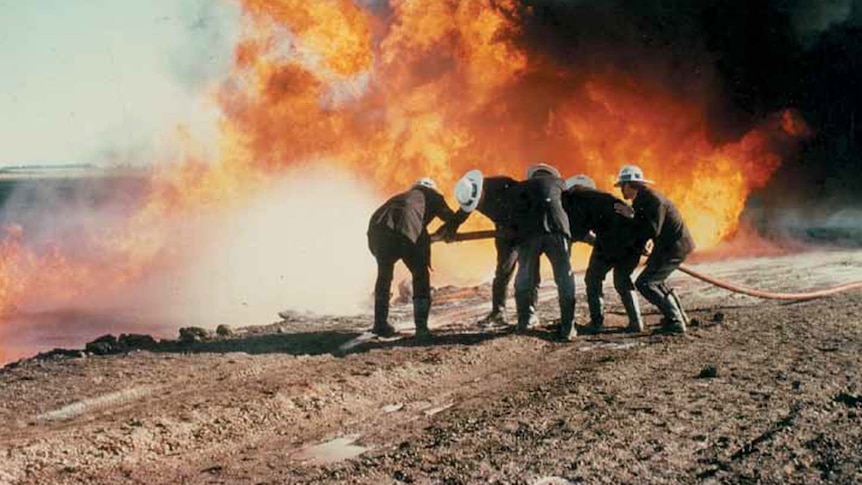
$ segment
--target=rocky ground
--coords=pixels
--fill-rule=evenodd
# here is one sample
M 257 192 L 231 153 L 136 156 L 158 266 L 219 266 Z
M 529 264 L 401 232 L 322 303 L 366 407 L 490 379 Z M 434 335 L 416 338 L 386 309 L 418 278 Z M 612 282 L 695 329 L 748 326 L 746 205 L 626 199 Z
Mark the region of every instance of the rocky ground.
M 653 332 L 632 336 L 620 332 L 625 322 L 611 290 L 609 329 L 568 344 L 553 341 L 548 326 L 522 336 L 476 324 L 488 307 L 488 288 L 441 288 L 436 294 L 432 340 L 370 340 L 360 334 L 370 326 L 371 315 L 336 318 L 295 315 L 271 326 L 235 330 L 235 335 L 199 342 L 170 342 L 102 357 L 85 352 L 17 362 L 0 371 L 0 483 L 612 483 L 862 483 L 862 291 L 804 303 L 766 302 L 729 294 L 678 275 L 674 280 L 697 323 L 686 336 L 668 336 Z M 741 283 L 777 290 L 809 289 L 862 278 L 862 251 L 843 251 L 703 264 L 698 269 Z M 540 314 L 549 326 L 556 315 L 554 288 L 542 288 Z M 395 316 L 409 321 L 410 307 L 396 307 Z M 659 316 L 650 313 L 646 318 L 651 331 Z M 585 321 L 585 305 L 578 305 L 580 323 Z

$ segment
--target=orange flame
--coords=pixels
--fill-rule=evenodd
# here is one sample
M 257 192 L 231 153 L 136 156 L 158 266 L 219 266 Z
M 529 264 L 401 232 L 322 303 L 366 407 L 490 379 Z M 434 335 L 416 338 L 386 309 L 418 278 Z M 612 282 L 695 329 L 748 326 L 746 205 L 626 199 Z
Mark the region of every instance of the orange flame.
M 578 81 L 537 56 L 533 57 L 516 43 L 522 13 L 514 1 L 452 0 L 426 4 L 402 1 L 393 2 L 393 20 L 377 45 L 369 39 L 375 24 L 373 15 L 345 2 L 314 2 L 321 26 L 305 41 L 310 14 L 289 2 L 242 1 L 249 16 L 249 32 L 239 47 L 233 79 L 220 94 L 227 131 L 243 134 L 249 152 L 261 170 L 278 169 L 324 155 L 375 181 L 382 191 L 399 191 L 419 176 L 432 175 L 447 188 L 465 171 L 477 167 L 488 173 L 521 176 L 526 165 L 542 159 L 555 164 L 566 174 L 587 172 L 609 189 L 620 165 L 639 163 L 665 193 L 678 202 L 702 248 L 710 248 L 733 231 L 750 191 L 763 185 L 781 161 L 779 148 L 804 132 L 804 121 L 788 110 L 734 143 L 718 147 L 709 141 L 703 103 L 609 70 L 602 73 L 581 73 Z M 343 51 L 350 67 L 321 69 L 332 62 L 309 63 L 306 48 L 329 60 L 334 46 Z M 235 89 L 240 80 L 249 90 Z M 293 46 L 296 53 L 281 56 Z
M 522 177 L 526 166 L 539 160 L 554 163 L 566 175 L 585 171 L 609 190 L 620 165 L 639 163 L 661 191 L 677 202 L 701 249 L 709 248 L 733 233 L 749 192 L 763 185 L 780 163 L 783 150 L 793 139 L 808 132 L 803 121 L 790 110 L 777 115 L 736 142 L 717 147 L 709 141 L 703 100 L 678 95 L 662 87 L 612 70 L 575 74 L 526 49 L 518 40 L 525 12 L 516 0 L 443 0 L 432 2 L 392 0 L 389 15 L 384 19 L 350 0 L 238 0 L 245 14 L 243 35 L 235 50 L 232 74 L 219 87 L 214 96 L 223 113 L 221 154 L 215 162 L 192 157 L 154 175 L 150 198 L 125 224 L 91 236 L 92 246 L 100 251 L 100 260 L 75 259 L 56 248 L 40 251 L 22 245 L 20 231 L 12 228 L 0 247 L 0 313 L 48 296 L 65 301 L 136 281 L 170 259 L 174 223 L 198 216 L 207 209 L 235 204 L 266 185 L 268 176 L 324 159 L 376 184 L 382 194 L 402 190 L 418 177 L 430 175 L 446 190 L 467 170 L 480 167 L 485 173 Z M 489 251 L 488 244 L 448 252 L 451 258 L 437 266 L 445 272 L 465 271 L 463 261 Z M 493 258 L 482 256 L 476 264 L 486 274 Z

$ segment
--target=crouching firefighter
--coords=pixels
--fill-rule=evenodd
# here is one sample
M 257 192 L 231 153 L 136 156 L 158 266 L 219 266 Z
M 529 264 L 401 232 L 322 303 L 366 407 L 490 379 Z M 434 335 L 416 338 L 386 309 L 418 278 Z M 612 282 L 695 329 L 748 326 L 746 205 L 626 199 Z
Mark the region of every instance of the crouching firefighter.
M 446 223 L 452 223 L 456 217 L 436 188 L 436 184 L 429 178 L 422 178 L 413 185 L 411 189 L 388 200 L 372 215 L 367 233 L 370 251 L 377 260 L 378 272 L 375 288 L 375 317 L 372 332 L 378 335 L 387 336 L 395 333 L 395 329 L 388 321 L 390 292 L 395 262 L 403 260 L 412 275 L 414 319 L 417 337 L 429 336 L 428 321 L 431 304 L 430 281 L 429 269 L 430 265 L 431 240 L 426 227 L 436 216 Z
M 635 240 L 634 221 L 618 213 L 615 208 L 617 204 L 625 205 L 623 201 L 606 192 L 597 190 L 592 179 L 585 175 L 577 175 L 566 180 L 567 190 L 564 200 L 564 206 L 569 217 L 573 240 L 580 240 L 593 245 L 585 278 L 586 291 L 590 316 L 589 330 L 598 331 L 604 327 L 604 305 L 603 284 L 608 272 L 613 269 L 613 282 L 628 318 L 628 326 L 626 330 L 630 332 L 642 332 L 644 328 L 635 287 L 632 281 L 632 274 L 639 262 L 644 247 Z
M 645 178 L 642 170 L 638 166 L 630 165 L 622 167 L 615 185 L 619 187 L 625 200 L 632 200 L 632 206 L 618 205 L 617 209 L 620 214 L 632 218 L 635 226 L 635 238 L 645 244 L 648 240 L 653 240 L 653 249 L 647 260 L 645 268 L 634 283 L 638 291 L 664 315 L 662 323 L 665 330 L 678 333 L 686 332 L 686 317 L 677 295 L 666 283 L 666 278 L 679 267 L 696 246 L 679 212 L 672 202 L 648 186 L 654 183 Z
M 470 170 L 455 184 L 455 196 L 460 208 L 457 214 L 457 223 L 447 229 L 446 236 L 454 235 L 458 224 L 466 220 L 473 211 L 477 211 L 490 219 L 495 225 L 496 268 L 492 286 L 492 310 L 483 321 L 490 323 L 507 324 L 506 305 L 508 287 L 514 273 L 518 258 L 516 234 L 513 224 L 513 205 L 516 194 L 515 190 L 519 182 L 509 177 L 502 176 L 484 177 L 480 170 Z
M 518 234 L 518 268 L 515 280 L 515 293 L 518 317 L 517 331 L 522 332 L 536 321 L 534 292 L 538 282 L 540 255 L 545 254 L 551 263 L 557 288 L 560 308 L 560 324 L 557 335 L 563 340 L 569 340 L 577 334 L 574 325 L 575 297 L 575 285 L 570 260 L 571 236 L 568 218 L 562 206 L 562 194 L 567 189 L 556 168 L 546 164 L 537 164 L 527 170 L 527 179 L 519 184 L 515 212 L 515 227 Z

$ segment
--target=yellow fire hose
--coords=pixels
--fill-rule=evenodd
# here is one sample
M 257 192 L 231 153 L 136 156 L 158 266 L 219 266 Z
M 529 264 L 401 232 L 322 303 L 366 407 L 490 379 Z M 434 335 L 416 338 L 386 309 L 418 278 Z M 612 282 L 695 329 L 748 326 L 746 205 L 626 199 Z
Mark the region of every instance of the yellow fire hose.
M 862 281 L 857 281 L 835 286 L 803 293 L 782 293 L 770 292 L 741 286 L 722 280 L 714 278 L 694 270 L 684 264 L 679 266 L 679 270 L 697 279 L 732 292 L 759 298 L 790 301 L 803 301 L 821 298 L 846 291 L 862 288 Z M 449 242 L 458 242 L 494 238 L 497 232 L 493 230 L 456 233 Z M 444 241 L 441 236 L 433 235 L 432 242 Z

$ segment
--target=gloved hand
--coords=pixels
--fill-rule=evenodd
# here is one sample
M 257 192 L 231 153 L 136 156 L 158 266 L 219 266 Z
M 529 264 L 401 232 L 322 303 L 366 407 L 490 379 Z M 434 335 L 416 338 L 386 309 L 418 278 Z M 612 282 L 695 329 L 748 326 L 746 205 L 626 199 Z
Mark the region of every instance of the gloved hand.
M 630 206 L 626 204 L 620 203 L 619 202 L 614 204 L 614 208 L 617 213 L 625 217 L 630 219 L 634 218 L 634 209 Z
M 442 240 L 448 243 L 453 241 L 455 233 L 457 229 L 455 226 L 447 223 L 439 227 L 431 236 L 432 241 L 438 241 Z
M 646 243 L 642 252 L 643 256 L 649 256 L 652 252 L 654 247 L 654 243 L 653 240 L 648 240 Z
M 443 233 L 442 235 L 445 242 L 450 243 L 455 241 L 455 236 L 457 232 L 457 226 L 453 225 L 446 224 L 443 228 Z

